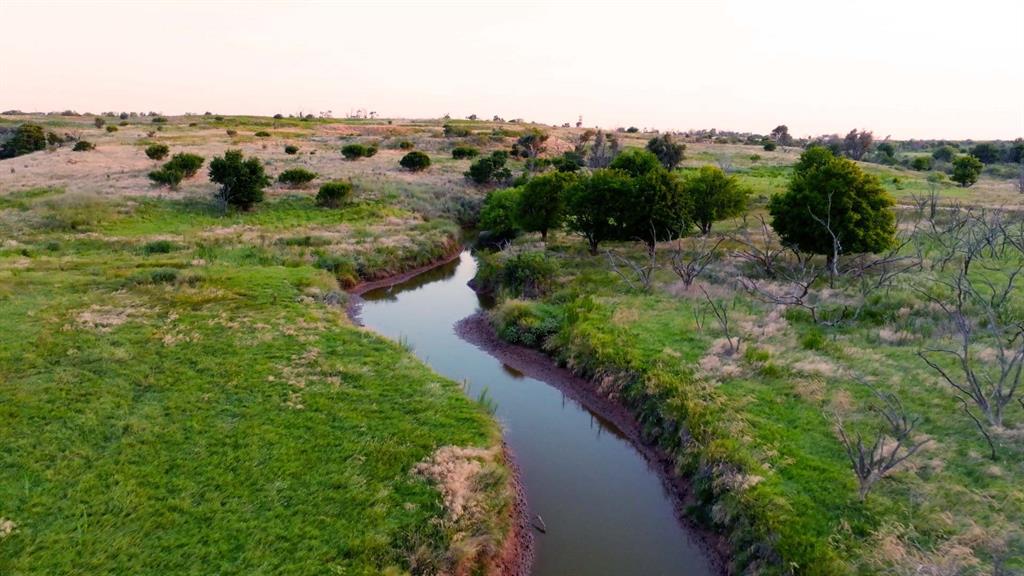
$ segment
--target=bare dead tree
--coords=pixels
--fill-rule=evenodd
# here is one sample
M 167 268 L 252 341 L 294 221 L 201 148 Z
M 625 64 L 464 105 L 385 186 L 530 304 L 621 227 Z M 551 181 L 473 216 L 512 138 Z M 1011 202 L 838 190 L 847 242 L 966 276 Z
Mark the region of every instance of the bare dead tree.
M 867 282 L 867 286 L 874 290 L 891 287 L 895 279 L 910 271 L 919 270 L 923 265 L 923 249 L 915 244 L 913 235 L 904 235 L 897 238 L 895 245 L 886 252 L 878 255 L 859 256 L 848 263 L 844 272 L 849 277 Z M 916 249 L 912 252 L 906 252 L 911 247 Z
M 777 263 L 785 251 L 784 247 L 778 242 L 765 218 L 759 215 L 758 219 L 760 224 L 757 237 L 751 237 L 745 226 L 741 233 L 730 236 L 730 240 L 740 245 L 739 249 L 733 252 L 734 256 L 746 262 L 753 264 L 767 277 L 776 277 Z
M 727 342 L 730 357 L 739 351 L 739 337 L 733 338 L 730 331 L 730 321 L 727 307 L 724 303 L 714 300 L 702 285 L 701 290 L 724 335 Z
M 936 284 L 944 287 L 951 292 L 951 298 L 938 296 L 930 291 L 917 289 L 926 298 L 944 311 L 953 326 L 957 346 L 953 348 L 927 348 L 917 352 L 923 361 L 956 391 L 965 411 L 988 442 L 992 458 L 996 459 L 996 448 L 987 429 L 1002 427 L 1005 409 L 1012 401 L 1020 385 L 1024 368 L 1024 323 L 1010 321 L 1009 306 L 1016 282 L 1024 268 L 1024 259 L 1000 281 L 994 280 L 995 274 L 983 274 L 974 279 L 968 276 L 966 264 L 961 267 L 958 274 L 951 280 L 935 280 Z M 980 358 L 973 352 L 978 344 L 978 331 L 987 336 L 985 343 L 995 349 L 995 361 Z M 982 315 L 981 322 L 971 319 L 972 312 Z M 939 361 L 944 356 L 952 361 L 953 367 Z M 981 416 L 976 416 L 972 410 L 977 410 Z
M 651 290 L 654 272 L 660 267 L 657 261 L 655 249 L 647 250 L 644 259 L 636 259 L 621 255 L 614 250 L 605 250 L 611 269 L 617 275 L 632 289 L 641 289 L 646 292 Z
M 722 237 L 712 244 L 706 235 L 697 240 L 689 250 L 684 248 L 682 238 L 677 238 L 672 251 L 670 268 L 682 281 L 685 289 L 689 290 L 696 278 L 700 276 L 708 266 L 719 258 L 719 246 L 725 241 Z
M 773 289 L 751 278 L 743 277 L 739 279 L 740 285 L 756 298 L 764 303 L 804 309 L 809 313 L 814 323 L 819 323 L 818 305 L 812 290 L 813 285 L 820 279 L 823 273 L 821 269 L 814 265 L 810 255 L 805 255 L 794 248 L 790 250 L 795 255 L 796 263 L 793 267 L 778 268 L 778 276 L 781 281 L 781 289 Z
M 917 216 L 921 219 L 923 219 L 930 223 L 934 222 L 938 211 L 939 203 L 938 183 L 929 182 L 929 191 L 926 193 L 918 194 L 914 192 L 910 193 L 911 200 L 916 209 Z
M 808 212 L 811 218 L 823 226 L 830 237 L 832 250 L 827 256 L 827 264 L 829 276 L 829 284 L 830 288 L 835 288 L 835 280 L 838 275 L 839 258 L 842 253 L 842 244 L 838 233 L 834 231 L 831 225 L 831 214 L 833 194 L 830 192 L 828 196 L 827 216 L 823 219 L 818 216 L 808 207 Z
M 872 406 L 871 410 L 881 415 L 884 425 L 876 433 L 870 445 L 866 445 L 861 434 L 857 433 L 851 438 L 837 414 L 836 419 L 838 433 L 859 483 L 859 494 L 861 501 L 865 500 L 873 485 L 896 467 L 919 451 L 929 440 L 914 441 L 912 435 L 919 418 L 910 418 L 895 394 L 880 392 L 866 383 L 862 382 L 872 390 L 879 402 Z

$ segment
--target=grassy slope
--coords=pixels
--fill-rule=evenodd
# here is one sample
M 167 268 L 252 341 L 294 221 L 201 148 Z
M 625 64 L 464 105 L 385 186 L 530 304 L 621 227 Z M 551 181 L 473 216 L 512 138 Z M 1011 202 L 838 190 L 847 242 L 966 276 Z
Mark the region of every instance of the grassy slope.
M 308 199 L 282 199 L 244 215 L 219 218 L 202 201 L 85 201 L 49 192 L 22 192 L 5 198 L 4 247 L 0 254 L 0 446 L 0 516 L 15 523 L 15 531 L 0 541 L 0 572 L 18 574 L 99 573 L 375 574 L 387 567 L 446 562 L 454 527 L 437 522 L 445 513 L 437 488 L 409 471 L 443 445 L 494 447 L 500 438 L 495 424 L 451 382 L 438 377 L 399 347 L 350 325 L 341 307 L 321 303 L 322 295 L 338 288 L 333 276 L 312 266 L 315 251 L 361 250 L 366 262 L 399 269 L 450 248 L 451 227 L 417 224 L 413 215 L 377 205 L 359 205 L 340 211 L 317 210 Z M 469 532 L 500 538 L 508 503 L 502 482 L 488 483 L 484 516 Z M 389 258 L 373 260 L 371 248 L 357 246 L 363 242 L 401 246 Z M 279 238 L 303 238 L 320 230 L 334 232 L 329 242 L 280 242 Z M 211 227 L 244 226 L 244 232 L 208 236 Z M 384 226 L 398 217 L 409 221 L 400 226 Z M 171 238 L 168 248 L 155 238 Z
M 1019 530 L 1024 513 L 1024 448 L 1018 439 L 1024 420 L 1018 408 L 1010 419 L 999 462 L 987 461 L 985 444 L 950 392 L 915 354 L 921 346 L 941 336 L 942 319 L 906 283 L 866 309 L 864 320 L 828 330 L 815 326 L 805 314 L 788 313 L 772 321 L 770 308 L 733 289 L 737 269 L 713 265 L 709 275 L 713 294 L 725 300 L 746 346 L 737 360 L 723 360 L 714 351 L 722 335 L 699 290 L 680 296 L 671 273 L 661 272 L 653 294 L 630 293 L 602 259 L 588 257 L 577 239 L 561 236 L 547 248 L 561 260 L 565 275 L 562 288 L 532 313 L 497 314 L 499 329 L 512 334 L 527 333 L 553 316 L 566 319 L 546 347 L 573 367 L 596 378 L 630 404 L 650 433 L 678 456 L 683 472 L 696 477 L 706 521 L 730 530 L 739 566 L 755 560 L 772 548 L 801 573 L 913 573 L 914 566 L 986 574 L 1001 557 L 1020 569 L 1024 560 L 1024 537 Z M 873 395 L 858 379 L 868 379 L 881 389 L 897 393 L 911 414 L 922 418 L 918 431 L 933 440 L 924 453 L 876 486 L 866 504 L 859 503 L 856 482 L 835 431 L 835 414 L 854 429 L 870 433 L 877 424 L 869 410 Z M 787 168 L 750 169 L 741 175 L 763 196 L 780 189 Z M 908 334 L 901 342 L 882 337 L 883 332 Z M 718 232 L 743 226 L 737 221 L 719 224 Z M 946 188 L 945 198 L 962 197 L 962 189 Z M 520 328 L 499 325 L 503 318 L 512 318 Z

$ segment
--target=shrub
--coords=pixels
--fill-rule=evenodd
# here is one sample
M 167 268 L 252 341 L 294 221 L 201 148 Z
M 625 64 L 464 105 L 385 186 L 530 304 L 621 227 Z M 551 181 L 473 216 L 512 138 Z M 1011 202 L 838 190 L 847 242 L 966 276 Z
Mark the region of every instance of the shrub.
M 150 272 L 148 280 L 151 284 L 166 284 L 173 283 L 178 279 L 179 271 L 174 268 L 159 268 Z
M 112 125 L 108 125 L 105 129 L 107 133 L 113 133 L 118 131 L 119 130 L 117 126 Z
M 777 147 L 776 143 L 772 142 L 766 142 L 763 146 L 764 151 L 770 151 L 768 152 L 774 151 L 778 148 Z
M 0 158 L 10 158 L 45 149 L 47 145 L 47 138 L 42 127 L 34 124 L 21 124 L 15 131 L 13 137 L 0 148 Z
M 413 142 L 405 140 L 399 142 L 398 147 L 402 150 L 411 150 L 415 147 L 414 146 Z
M 412 151 L 407 154 L 400 160 L 400 164 L 402 167 L 414 172 L 422 171 L 430 166 L 431 162 L 430 157 L 425 153 L 417 151 Z
M 510 297 L 536 298 L 547 293 L 553 285 L 559 269 L 556 261 L 542 252 L 530 251 L 513 254 L 500 252 L 482 257 L 480 266 L 476 279 L 479 289 L 489 292 L 499 292 Z
M 80 140 L 73 146 L 72 150 L 76 152 L 85 151 L 90 151 L 95 149 L 95 145 L 88 141 L 84 140 Z
M 935 150 L 932 154 L 933 159 L 944 162 L 950 162 L 955 158 L 957 151 L 955 148 L 949 145 L 943 145 Z
M 191 178 L 197 173 L 204 163 L 204 158 L 198 155 L 189 153 L 180 153 L 174 155 L 165 166 L 167 168 L 180 170 L 185 178 Z
M 253 135 L 260 138 L 264 138 L 272 136 L 269 132 L 265 131 L 258 131 L 257 132 Z
M 269 184 L 263 165 L 258 158 L 252 157 L 244 159 L 241 150 L 227 150 L 223 157 L 214 158 L 211 162 L 209 172 L 211 181 L 220 184 L 221 188 L 217 197 L 226 204 L 246 211 L 264 199 L 263 188 Z
M 975 145 L 970 151 L 970 155 L 978 159 L 984 164 L 993 164 L 999 162 L 1003 155 L 999 146 L 993 143 L 988 142 L 984 142 Z
M 480 158 L 471 164 L 468 171 L 464 173 L 465 177 L 477 184 L 484 185 L 495 181 L 502 182 L 510 180 L 512 176 L 511 171 L 505 167 L 508 156 L 507 152 L 497 151 L 488 156 Z
M 164 254 L 169 253 L 175 249 L 176 249 L 176 245 L 168 240 L 158 240 L 149 242 L 143 245 L 142 252 L 147 255 L 154 254 Z
M 319 254 L 314 265 L 318 268 L 329 271 L 335 276 L 343 287 L 349 288 L 356 285 L 359 281 L 358 266 L 351 256 L 327 254 Z
M 226 129 L 226 134 L 230 137 L 235 137 L 237 134 L 237 130 L 232 129 L 228 129 L 227 131 Z
M 927 171 L 932 169 L 933 165 L 933 158 L 929 156 L 915 156 L 911 162 L 911 168 L 916 171 Z
M 157 170 L 151 171 L 148 175 L 149 179 L 158 185 L 166 185 L 175 190 L 184 178 L 184 173 L 179 169 L 165 165 Z
M 285 153 L 290 155 L 294 155 L 298 153 L 299 149 L 299 147 L 294 145 L 286 145 L 284 148 Z
M 464 159 L 476 157 L 479 153 L 479 150 L 473 147 L 469 146 L 458 146 L 452 149 L 452 157 L 455 159 Z
M 294 187 L 298 187 L 308 183 L 315 179 L 318 175 L 316 173 L 300 167 L 284 170 L 278 177 L 278 182 Z
M 584 163 L 582 155 L 578 153 L 570 151 L 566 151 L 561 157 L 556 158 L 551 161 L 551 165 L 558 171 L 567 173 L 576 172 L 583 167 Z
M 548 339 L 560 330 L 562 322 L 562 318 L 558 308 L 538 302 L 533 302 L 516 299 L 507 299 L 491 312 L 491 319 L 495 326 L 499 336 L 504 340 L 511 343 L 540 349 Z
M 153 160 L 162 160 L 169 154 L 169 147 L 164 144 L 151 144 L 144 150 L 147 157 Z
M 480 214 L 480 228 L 489 232 L 493 240 L 499 240 L 512 238 L 518 233 L 519 229 L 517 222 L 517 212 L 521 190 L 517 188 L 492 190 L 484 201 Z
M 349 160 L 357 160 L 361 158 L 373 156 L 376 152 L 376 148 L 357 143 L 353 143 L 344 146 L 341 150 L 342 155 Z
M 164 124 L 168 122 L 168 119 L 164 117 L 160 116 L 156 116 L 152 118 L 151 122 L 155 124 Z
M 102 128 L 106 123 L 106 122 L 103 118 L 97 117 L 95 118 L 94 119 L 94 124 L 96 128 Z
M 471 131 L 468 127 L 449 124 L 444 124 L 443 129 L 445 137 L 465 137 L 471 135 Z
M 331 181 L 320 186 L 316 199 L 316 203 L 320 206 L 331 208 L 336 208 L 346 204 L 351 195 L 352 189 L 352 184 L 348 182 L 338 181 Z
M 953 162 L 953 171 L 950 179 L 966 188 L 977 182 L 983 168 L 983 163 L 976 157 L 969 155 L 965 155 L 956 158 Z

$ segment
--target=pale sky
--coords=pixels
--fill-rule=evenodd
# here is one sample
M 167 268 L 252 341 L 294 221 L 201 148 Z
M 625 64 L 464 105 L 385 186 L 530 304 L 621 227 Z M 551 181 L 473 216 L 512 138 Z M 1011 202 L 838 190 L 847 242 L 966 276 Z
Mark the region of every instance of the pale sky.
M 586 126 L 674 129 L 716 128 L 766 133 L 782 122 L 797 136 L 871 128 L 877 138 L 1014 138 L 1024 136 L 1024 0 L 929 0 L 650 2 L 414 2 L 186 1 L 64 2 L 0 0 L 0 109 L 102 111 L 153 110 L 165 113 L 263 114 L 331 111 L 338 117 L 356 109 L 375 110 L 383 117 L 498 116 L 550 123 L 574 122 L 580 114 Z

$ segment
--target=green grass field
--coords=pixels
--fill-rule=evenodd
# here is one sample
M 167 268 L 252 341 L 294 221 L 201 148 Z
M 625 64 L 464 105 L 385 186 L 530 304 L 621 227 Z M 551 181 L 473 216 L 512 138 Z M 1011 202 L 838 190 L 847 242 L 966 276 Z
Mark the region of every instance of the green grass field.
M 65 198 L 60 190 L 30 190 L 2 196 L 5 231 L 0 257 L 0 450 L 0 514 L 11 531 L 0 536 L 0 566 L 4 574 L 379 574 L 386 569 L 432 571 L 485 561 L 503 541 L 508 527 L 510 502 L 497 425 L 454 383 L 435 375 L 401 347 L 350 325 L 336 276 L 314 265 L 323 254 L 354 254 L 358 276 L 371 277 L 424 263 L 453 248 L 454 227 L 441 221 L 423 222 L 411 213 L 373 203 L 336 210 L 317 209 L 308 197 L 275 199 L 252 213 L 220 216 L 203 200 L 112 200 Z M 411 470 L 444 446 L 478 447 L 484 466 L 472 488 L 481 504 L 478 516 L 450 520 L 436 484 Z
M 932 270 L 936 246 L 927 243 L 925 269 L 903 277 L 889 290 L 870 296 L 857 319 L 832 325 L 815 324 L 804 311 L 764 303 L 736 285 L 736 277 L 757 274 L 731 256 L 712 265 L 699 283 L 727 312 L 738 350 L 730 354 L 725 334 L 698 285 L 685 290 L 669 269 L 659 270 L 650 294 L 630 289 L 610 268 L 604 256 L 587 256 L 582 240 L 562 234 L 545 248 L 562 269 L 556 288 L 543 301 L 508 301 L 494 313 L 499 332 L 520 342 L 539 345 L 631 407 L 650 437 L 675 455 L 682 474 L 695 478 L 698 503 L 692 514 L 729 535 L 737 569 L 752 570 L 762 563 L 789 563 L 800 574 L 912 574 L 921 569 L 985 575 L 997 568 L 1024 569 L 1024 489 L 1024 413 L 1015 402 L 1007 408 L 1006 425 L 994 433 L 1000 454 L 992 461 L 985 441 L 945 383 L 917 356 L 919 349 L 949 342 L 948 320 L 916 292 L 933 277 L 946 278 L 956 267 Z M 838 422 L 870 438 L 881 422 L 874 393 L 864 382 L 881 391 L 895 393 L 911 416 L 920 418 L 915 437 L 929 441 L 921 451 L 875 485 L 864 503 L 859 500 L 857 482 L 836 431 Z M 815 289 L 820 309 L 837 314 L 844 304 L 856 305 L 857 283 L 848 282 L 831 291 L 823 279 Z M 973 277 L 1003 283 L 1022 255 L 1011 249 L 998 258 L 982 258 Z M 1016 285 L 1009 314 L 1024 315 L 1024 287 Z M 512 250 L 546 250 L 536 237 L 526 235 Z M 614 249 L 643 261 L 638 245 L 612 244 Z M 719 223 L 717 235 L 742 229 L 742 220 Z M 993 353 L 984 339 L 975 346 L 979 355 Z M 666 266 L 668 246 L 661 247 L 661 259 Z
M 97 143 L 94 151 L 76 154 L 66 145 L 4 161 L 0 167 L 0 535 L 0 573 L 263 574 L 399 574 L 485 570 L 506 538 L 511 500 L 498 426 L 454 384 L 435 375 L 401 348 L 355 327 L 345 316 L 346 287 L 434 262 L 458 248 L 459 224 L 474 224 L 487 187 L 471 186 L 463 176 L 471 161 L 450 158 L 455 145 L 506 151 L 525 129 L 546 129 L 550 157 L 571 149 L 583 130 L 516 123 L 450 120 L 470 135 L 444 138 L 444 120 L 284 119 L 210 115 L 167 118 L 132 117 L 114 134 L 95 127 L 90 116 L 1 117 L 5 129 L 25 120 Z M 1024 432 L 1024 414 L 1010 405 L 995 461 L 953 394 L 916 355 L 926 345 L 949 341 L 948 323 L 918 290 L 947 271 L 935 263 L 940 237 L 927 240 L 925 268 L 866 301 L 856 320 L 819 326 L 805 313 L 764 303 L 736 286 L 737 278 L 755 273 L 732 255 L 711 265 L 699 282 L 728 312 L 740 348 L 733 352 L 699 288 L 684 289 L 668 269 L 658 270 L 651 292 L 632 291 L 601 257 L 589 257 L 580 240 L 557 232 L 546 247 L 530 235 L 519 239 L 513 250 L 545 250 L 561 267 L 554 290 L 540 301 L 504 301 L 494 315 L 503 336 L 548 351 L 633 409 L 648 440 L 660 442 L 695 486 L 693 516 L 727 536 L 733 565 L 750 573 L 851 574 L 990 574 L 1024 570 Z M 216 188 L 201 173 L 174 190 L 152 187 L 145 174 L 160 165 L 142 153 L 151 142 L 210 158 L 234 147 L 261 159 L 271 176 L 299 166 L 320 175 L 307 190 L 270 186 L 267 201 L 250 212 L 225 211 L 212 199 Z M 927 447 L 876 484 L 863 503 L 836 426 L 869 434 L 878 427 L 875 396 L 863 382 L 900 397 Z M 693 137 L 678 171 L 682 176 L 707 164 L 723 166 L 753 192 L 750 217 L 762 212 L 770 196 L 785 190 L 800 149 L 717 143 Z M 970 189 L 929 181 L 927 172 L 860 162 L 901 204 L 901 227 L 920 221 L 915 200 L 934 191 L 945 214 L 957 204 L 1017 208 L 1022 200 L 1011 180 L 988 172 Z M 477 514 L 453 518 L 443 496 L 451 487 L 421 471 L 452 455 L 478 460 L 481 472 L 469 483 Z M 355 201 L 340 210 L 319 209 L 313 199 L 317 183 L 339 179 L 353 182 Z M 814 300 L 826 315 L 860 303 L 855 281 L 831 289 L 817 282 Z M 430 170 L 413 174 L 398 167 L 403 140 L 434 158 Z M 345 162 L 339 148 L 354 142 L 380 147 L 373 158 Z M 1004 280 L 1013 255 L 974 270 L 989 280 Z M 758 223 L 751 217 L 716 223 L 713 235 L 735 234 Z M 620 133 L 623 147 L 643 147 L 652 134 Z M 638 246 L 617 244 L 620 254 L 638 258 Z M 990 343 L 982 341 L 975 352 L 991 358 Z M 518 177 L 525 164 L 516 159 L 508 164 Z

